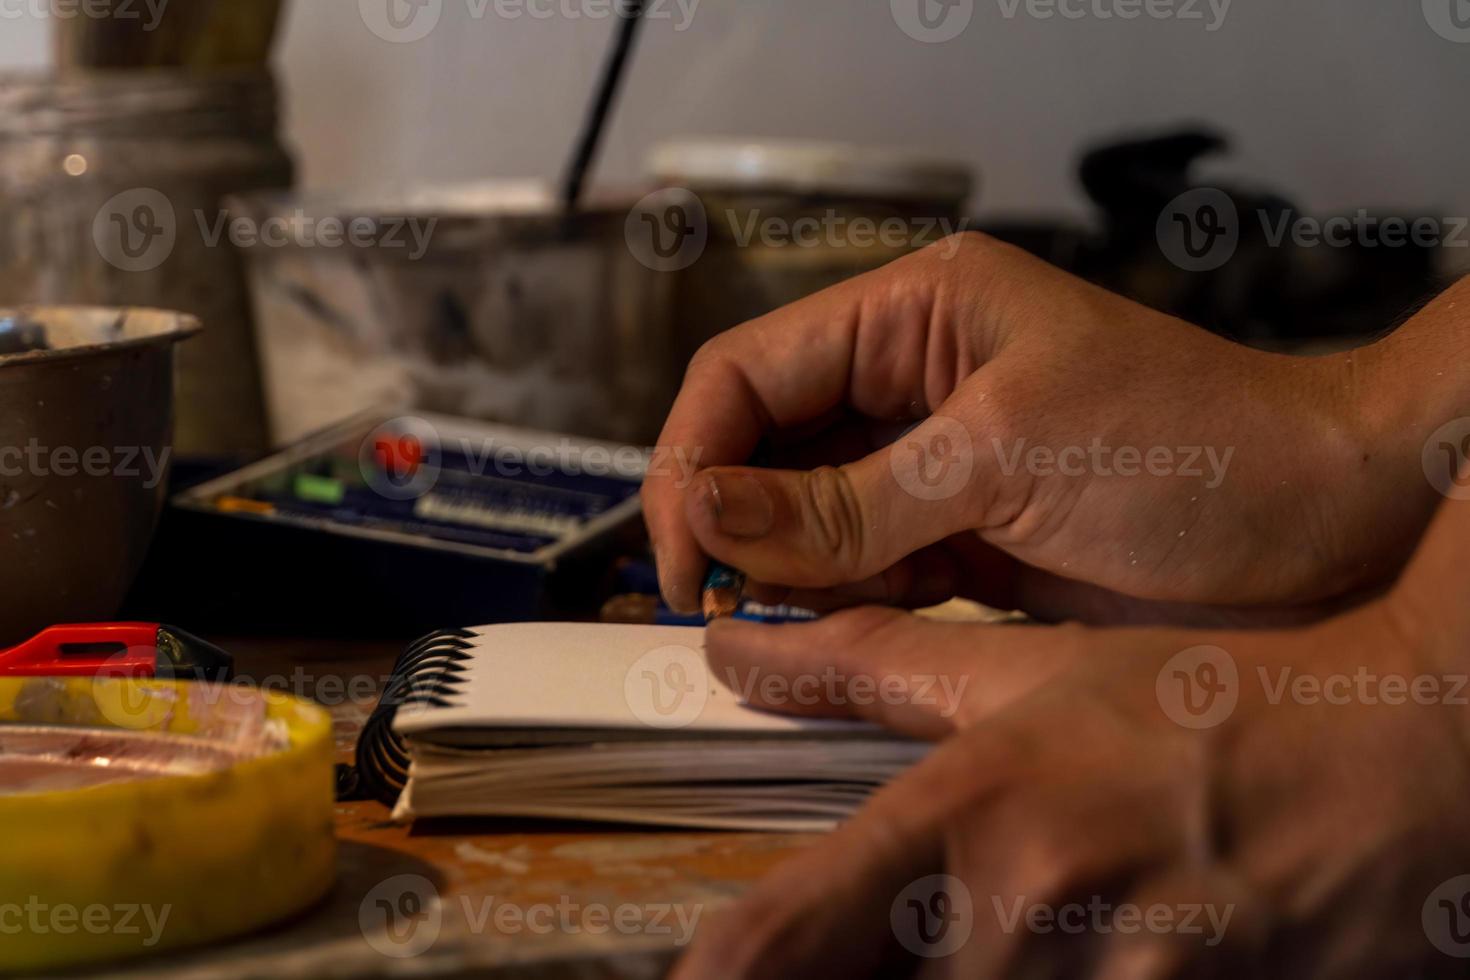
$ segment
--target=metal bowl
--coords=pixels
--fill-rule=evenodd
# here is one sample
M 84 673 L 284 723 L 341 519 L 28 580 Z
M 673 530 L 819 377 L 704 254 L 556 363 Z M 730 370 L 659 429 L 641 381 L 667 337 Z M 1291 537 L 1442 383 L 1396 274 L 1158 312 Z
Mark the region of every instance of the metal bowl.
M 0 553 L 6 557 L 0 573 L 0 644 L 15 643 L 51 624 L 105 619 L 115 615 L 145 555 L 161 509 L 171 454 L 174 344 L 201 329 L 196 318 L 163 310 L 77 307 L 27 307 L 0 311 Z

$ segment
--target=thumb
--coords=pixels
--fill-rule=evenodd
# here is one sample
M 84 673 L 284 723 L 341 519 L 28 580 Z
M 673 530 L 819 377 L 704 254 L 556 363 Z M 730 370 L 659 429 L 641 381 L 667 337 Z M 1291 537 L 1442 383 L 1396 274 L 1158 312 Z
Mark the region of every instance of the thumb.
M 688 526 L 706 553 L 762 582 L 802 588 L 826 588 L 871 578 L 914 552 L 978 524 L 970 490 L 976 474 L 976 456 L 968 430 L 955 419 L 935 415 L 887 448 L 844 466 L 798 471 L 732 467 L 709 468 L 697 476 L 685 501 Z

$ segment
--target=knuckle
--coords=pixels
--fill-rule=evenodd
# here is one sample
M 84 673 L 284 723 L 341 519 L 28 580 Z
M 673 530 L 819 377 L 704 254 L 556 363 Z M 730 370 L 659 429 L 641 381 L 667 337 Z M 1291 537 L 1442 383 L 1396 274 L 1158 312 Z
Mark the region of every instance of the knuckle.
M 800 510 L 810 537 L 810 544 L 819 559 L 849 573 L 854 573 L 862 567 L 868 551 L 867 525 L 859 497 L 848 473 L 841 468 L 826 466 L 802 474 L 800 491 Z
M 979 231 L 967 230 L 954 233 L 926 246 L 915 253 L 917 261 L 932 271 L 937 278 L 980 287 L 992 281 L 998 276 L 1025 271 L 1031 259 L 1028 253 Z
M 708 373 L 721 373 L 738 370 L 738 350 L 741 344 L 741 328 L 737 327 L 718 334 L 700 345 L 691 359 L 685 373 L 685 380 Z
M 952 234 L 926 247 L 925 251 L 935 249 L 940 254 L 972 256 L 977 258 L 993 254 L 1002 246 L 998 240 L 982 232 L 971 230 L 964 230 Z

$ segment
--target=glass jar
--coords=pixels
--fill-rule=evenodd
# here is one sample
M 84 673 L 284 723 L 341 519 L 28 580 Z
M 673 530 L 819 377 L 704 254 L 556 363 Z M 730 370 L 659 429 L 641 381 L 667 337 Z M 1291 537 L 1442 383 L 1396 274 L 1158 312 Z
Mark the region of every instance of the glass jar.
M 172 71 L 96 72 L 62 79 L 33 75 L 0 77 L 0 213 L 7 218 L 0 232 L 0 303 L 58 303 L 154 307 L 190 312 L 202 320 L 205 332 L 179 350 L 177 453 L 187 456 L 250 454 L 268 447 L 260 373 L 242 264 L 227 235 L 218 234 L 222 198 L 229 193 L 290 186 L 294 164 L 277 136 L 277 90 L 272 76 L 263 70 L 198 77 Z

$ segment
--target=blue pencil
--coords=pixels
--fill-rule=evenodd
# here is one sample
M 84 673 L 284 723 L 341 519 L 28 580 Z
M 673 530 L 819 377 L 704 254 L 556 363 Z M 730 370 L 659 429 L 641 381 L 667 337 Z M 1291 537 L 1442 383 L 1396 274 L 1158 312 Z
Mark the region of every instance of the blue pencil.
M 733 616 L 740 608 L 747 577 L 742 573 L 722 564 L 714 562 L 711 567 L 704 584 L 702 605 L 706 620 L 711 621 L 719 618 Z

